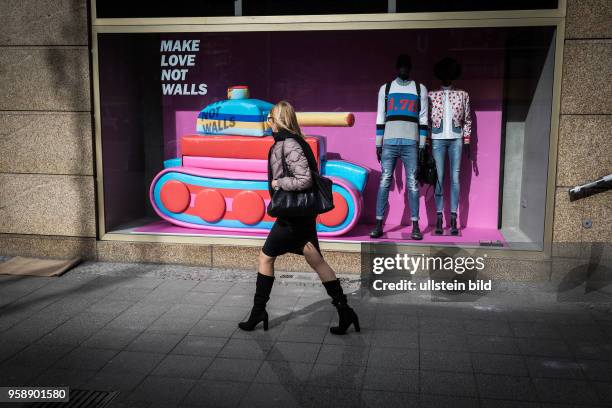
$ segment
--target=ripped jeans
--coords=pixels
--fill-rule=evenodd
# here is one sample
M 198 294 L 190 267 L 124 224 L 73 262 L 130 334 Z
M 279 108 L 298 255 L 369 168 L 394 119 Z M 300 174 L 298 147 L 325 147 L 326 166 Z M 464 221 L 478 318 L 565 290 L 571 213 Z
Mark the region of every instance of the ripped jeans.
M 433 139 L 432 144 L 432 151 L 436 164 L 438 180 L 435 189 L 435 200 L 437 213 L 443 213 L 443 190 L 445 163 L 446 156 L 448 152 L 450 171 L 450 211 L 456 213 L 457 211 L 460 186 L 459 178 L 463 139 L 457 138 L 455 139 Z
M 407 191 L 411 213 L 411 220 L 418 221 L 419 217 L 419 190 L 416 178 L 418 155 L 418 147 L 416 143 L 413 144 L 399 145 L 383 145 L 382 151 L 381 164 L 382 173 L 377 197 L 376 208 L 376 220 L 382 220 L 388 206 L 388 197 L 397 159 L 401 159 L 405 167 Z

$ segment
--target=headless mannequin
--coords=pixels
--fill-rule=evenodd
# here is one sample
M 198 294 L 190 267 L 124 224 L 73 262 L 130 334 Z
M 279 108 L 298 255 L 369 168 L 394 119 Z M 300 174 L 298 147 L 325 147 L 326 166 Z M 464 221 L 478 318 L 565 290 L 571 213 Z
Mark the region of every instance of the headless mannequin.
M 412 67 L 411 58 L 407 55 L 402 53 L 398 58 L 396 65 L 398 79 L 404 81 L 410 81 L 410 74 Z M 368 234 L 372 238 L 380 238 L 383 234 L 383 224 L 384 222 L 382 218 L 378 218 L 378 213 L 374 229 Z M 415 240 L 422 240 L 422 235 L 419 226 L 418 218 L 416 219 L 412 218 L 412 227 L 411 238 Z M 376 147 L 376 154 L 378 162 L 382 165 L 383 147 L 382 145 Z M 419 152 L 425 146 L 420 144 L 417 137 L 416 145 Z M 418 95 L 420 84 L 415 81 L 416 91 Z M 382 186 L 379 188 L 378 197 L 380 197 Z M 377 199 L 377 208 L 378 206 L 378 198 Z
M 447 76 L 446 77 L 441 79 L 442 86 L 445 87 L 451 87 L 453 84 L 453 80 Z M 471 150 L 470 145 L 468 142 L 464 142 L 464 148 L 466 151 L 468 157 L 471 161 Z
M 398 77 L 401 79 L 405 81 L 410 79 L 411 64 L 407 62 L 403 62 L 398 68 Z M 381 162 L 382 152 L 382 146 L 376 148 L 376 151 L 377 159 L 379 163 Z
M 457 72 L 457 68 L 449 64 L 445 64 L 447 65 L 437 71 L 436 74 L 440 80 L 444 89 L 448 89 L 452 87 L 454 79 L 458 77 L 460 73 L 460 67 Z M 457 220 L 457 213 L 451 211 L 450 229 L 451 235 L 458 235 Z M 436 235 L 442 235 L 443 231 L 443 218 L 441 213 L 437 213 L 436 227 L 434 231 Z M 471 161 L 471 153 L 469 139 L 464 139 L 463 144 L 463 149 L 465 149 L 468 157 Z

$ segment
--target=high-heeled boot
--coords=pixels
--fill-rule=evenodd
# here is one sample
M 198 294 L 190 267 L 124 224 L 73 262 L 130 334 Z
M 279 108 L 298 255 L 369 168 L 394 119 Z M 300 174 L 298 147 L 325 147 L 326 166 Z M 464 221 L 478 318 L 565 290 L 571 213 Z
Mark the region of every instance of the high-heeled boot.
M 371 238 L 378 238 L 382 237 L 383 233 L 383 220 L 381 219 L 377 219 L 376 222 L 374 229 L 369 234 Z
M 360 332 L 358 317 L 354 310 L 347 304 L 347 298 L 344 294 L 339 280 L 337 278 L 336 280 L 325 282 L 323 284 L 328 294 L 332 299 L 332 303 L 337 309 L 339 317 L 339 322 L 338 326 L 331 327 L 329 331 L 333 334 L 340 335 L 346 334 L 347 329 L 353 324 L 356 332 Z
M 450 227 L 451 227 L 450 230 L 451 235 L 458 235 L 457 220 L 457 213 L 453 212 L 451 212 Z
M 269 276 L 259 273 L 257 274 L 256 289 L 254 299 L 254 303 L 248 320 L 238 324 L 239 328 L 246 331 L 250 331 L 254 330 L 258 323 L 263 322 L 264 331 L 268 331 L 268 315 L 265 308 L 271 292 L 273 284 L 275 278 L 273 276 Z
M 435 234 L 438 235 L 442 235 L 443 233 L 443 217 L 442 213 L 437 213 L 436 225 L 435 230 Z
M 411 223 L 413 223 L 411 238 L 414 240 L 422 240 L 423 237 L 419 227 L 419 225 L 418 221 L 415 220 Z

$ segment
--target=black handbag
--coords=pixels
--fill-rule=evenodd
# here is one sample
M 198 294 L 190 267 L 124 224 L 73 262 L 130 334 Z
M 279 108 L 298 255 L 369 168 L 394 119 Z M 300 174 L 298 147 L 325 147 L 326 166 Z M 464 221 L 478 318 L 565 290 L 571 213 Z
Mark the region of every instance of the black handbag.
M 416 177 L 422 186 L 424 184 L 429 184 L 435 186 L 438 179 L 437 174 L 436 163 L 432 153 L 427 150 L 427 148 L 422 148 L 424 149 L 419 149 L 419 156 L 417 173 Z
M 324 213 L 330 211 L 334 208 L 332 190 L 332 180 L 320 175 L 317 170 L 312 168 L 309 160 L 309 164 L 312 180 L 312 186 L 306 190 L 298 191 L 287 191 L 280 189 L 274 190 L 272 197 L 267 208 L 268 215 L 275 217 L 285 217 L 310 216 Z M 292 176 L 285 161 L 284 146 L 283 142 L 282 162 L 283 172 L 283 176 Z M 306 147 L 302 146 L 302 149 L 309 148 L 307 144 Z M 305 150 L 304 154 L 309 154 Z

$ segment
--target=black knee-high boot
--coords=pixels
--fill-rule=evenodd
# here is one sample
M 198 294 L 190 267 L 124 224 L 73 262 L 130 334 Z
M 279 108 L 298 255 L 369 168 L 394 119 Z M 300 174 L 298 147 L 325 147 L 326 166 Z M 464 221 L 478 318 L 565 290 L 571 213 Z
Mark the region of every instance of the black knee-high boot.
M 268 315 L 265 308 L 271 292 L 273 284 L 275 278 L 273 276 L 269 276 L 258 273 L 256 284 L 256 289 L 254 297 L 254 303 L 248 320 L 238 324 L 239 328 L 246 331 L 253 331 L 259 322 L 263 322 L 264 330 L 268 330 Z
M 337 278 L 336 280 L 325 282 L 323 284 L 328 294 L 332 299 L 332 303 L 337 309 L 339 317 L 339 322 L 338 326 L 332 327 L 331 326 L 330 331 L 332 334 L 341 335 L 345 334 L 350 325 L 354 323 L 355 330 L 359 332 L 360 328 L 357 314 L 354 311 L 347 303 L 347 298 L 344 294 L 339 280 Z

